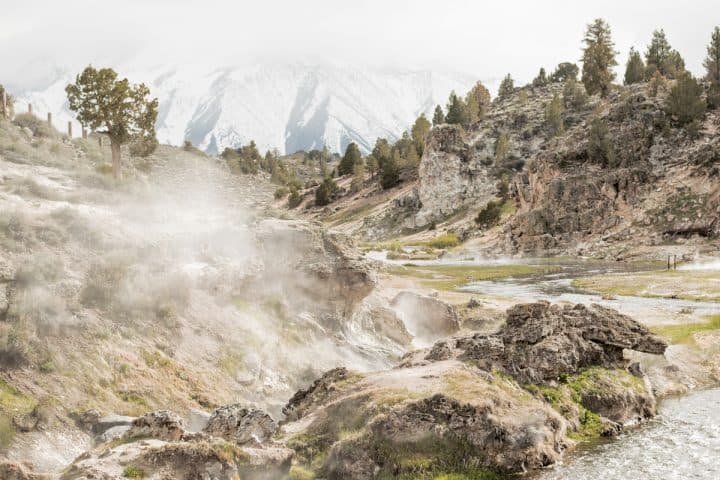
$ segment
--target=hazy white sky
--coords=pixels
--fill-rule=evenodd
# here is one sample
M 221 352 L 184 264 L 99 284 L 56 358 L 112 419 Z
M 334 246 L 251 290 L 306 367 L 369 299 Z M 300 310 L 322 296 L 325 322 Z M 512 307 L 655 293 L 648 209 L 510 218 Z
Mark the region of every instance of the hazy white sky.
M 713 25 L 720 24 L 720 0 L 604 0 L 600 1 L 462 0 L 265 0 L 257 1 L 183 0 L 119 0 L 112 2 L 92 0 L 2 0 L 0 23 L 0 82 L 19 88 L 40 87 L 60 70 L 77 70 L 89 63 L 132 69 L 189 62 L 204 65 L 240 64 L 263 59 L 273 62 L 327 61 L 415 68 L 433 67 L 463 71 L 484 79 L 498 78 L 509 72 L 520 82 L 528 81 L 542 65 L 549 69 L 561 61 L 578 61 L 585 24 L 600 15 L 610 22 L 622 65 L 631 44 L 643 51 L 654 28 L 664 28 L 672 45 L 682 53 L 690 70 L 698 74 Z

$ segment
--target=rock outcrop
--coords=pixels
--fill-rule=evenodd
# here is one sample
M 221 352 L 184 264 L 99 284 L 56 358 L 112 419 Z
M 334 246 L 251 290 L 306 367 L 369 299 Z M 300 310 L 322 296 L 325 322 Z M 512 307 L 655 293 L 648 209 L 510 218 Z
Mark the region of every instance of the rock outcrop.
M 623 356 L 624 349 L 654 354 L 663 354 L 667 346 L 665 342 L 651 334 L 648 329 L 632 319 L 613 310 L 599 305 L 586 306 L 582 304 L 560 306 L 538 301 L 538 303 L 516 305 L 507 311 L 507 321 L 500 331 L 492 335 L 477 335 L 440 341 L 425 355 L 425 360 L 434 361 L 460 357 L 477 361 L 479 366 L 486 370 L 499 369 L 526 383 L 543 383 L 557 381 L 561 375 L 574 374 L 587 367 L 596 366 L 610 369 L 625 368 L 627 363 Z
M 218 408 L 210 417 L 207 424 L 202 431 L 210 436 L 221 438 L 239 445 L 254 444 L 261 444 L 266 442 L 276 433 L 277 425 L 269 415 L 261 410 L 246 407 L 239 404 L 234 404 Z
M 494 335 L 472 335 L 439 341 L 431 348 L 408 355 L 397 369 L 365 375 L 351 374 L 343 368 L 330 371 L 305 390 L 298 392 L 286 407 L 287 421 L 281 428 L 280 437 L 296 451 L 298 463 L 309 465 L 322 461 L 320 473 L 325 478 L 373 479 L 378 476 L 452 472 L 459 473 L 519 472 L 553 464 L 575 438 L 615 434 L 626 426 L 654 415 L 655 401 L 636 367 L 629 373 L 622 350 L 633 349 L 661 355 L 667 346 L 634 320 L 609 309 L 596 306 L 561 306 L 539 303 L 516 306 L 508 310 L 506 325 Z
M 436 298 L 411 292 L 400 292 L 393 298 L 391 305 L 396 310 L 412 335 L 421 341 L 431 343 L 437 340 L 457 333 L 460 328 L 460 321 L 457 313 L 453 307 Z

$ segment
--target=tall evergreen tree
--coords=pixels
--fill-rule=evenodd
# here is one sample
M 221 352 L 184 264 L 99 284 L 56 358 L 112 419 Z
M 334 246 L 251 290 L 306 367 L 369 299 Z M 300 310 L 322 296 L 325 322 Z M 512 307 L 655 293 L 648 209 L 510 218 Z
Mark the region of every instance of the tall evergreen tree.
M 394 150 L 390 157 L 387 158 L 382 164 L 380 170 L 380 184 L 383 189 L 389 189 L 396 185 L 399 181 L 399 163 L 400 159 L 398 150 Z
M 706 79 L 715 85 L 720 85 L 720 27 L 716 26 L 713 31 L 710 43 L 707 48 L 707 55 L 703 63 L 706 70 Z
M 617 64 L 615 57 L 616 53 L 611 36 L 610 26 L 603 19 L 599 18 L 589 25 L 584 38 L 582 77 L 582 81 L 588 94 L 600 93 L 603 97 L 607 95 L 615 75 L 613 69 Z
M 482 119 L 490 105 L 491 101 L 491 96 L 489 91 L 482 83 L 478 81 L 467 94 L 465 102 L 466 108 L 466 124 L 472 124 Z
M 432 126 L 423 113 L 416 120 L 411 130 L 412 139 L 414 143 L 416 151 L 418 157 L 422 156 L 424 150 L 425 140 Z
M 639 53 L 631 46 L 624 76 L 624 84 L 628 85 L 640 82 L 645 79 L 645 65 Z
M 440 105 L 436 105 L 433 116 L 432 121 L 433 126 L 439 125 L 445 123 L 445 116 L 443 112 L 442 108 Z
M 509 72 L 504 78 L 499 86 L 498 95 L 499 98 L 506 98 L 514 92 L 514 82 Z
M 447 107 L 447 116 L 446 114 L 445 122 L 449 124 L 458 124 L 463 125 L 467 124 L 467 117 L 466 106 L 462 99 L 453 91 L 450 95 Z
M 383 138 L 377 138 L 376 142 L 372 152 L 372 156 L 376 159 L 380 168 L 381 168 L 383 164 L 391 155 L 391 147 L 387 139 Z
M 684 61 L 678 52 L 671 47 L 663 29 L 653 31 L 653 36 L 645 54 L 646 71 L 645 78 L 649 80 L 656 71 L 668 78 L 677 78 L 681 73 L 685 71 L 685 65 Z
M 556 93 L 553 98 L 546 106 L 544 114 L 545 116 L 545 123 L 547 130 L 551 137 L 559 135 L 563 133 L 565 129 L 563 117 L 562 115 L 564 111 L 563 104 L 559 96 Z
M 353 173 L 356 163 L 362 162 L 362 156 L 356 143 L 352 142 L 347 146 L 345 154 L 341 160 L 338 166 L 338 173 L 340 176 L 349 174 Z

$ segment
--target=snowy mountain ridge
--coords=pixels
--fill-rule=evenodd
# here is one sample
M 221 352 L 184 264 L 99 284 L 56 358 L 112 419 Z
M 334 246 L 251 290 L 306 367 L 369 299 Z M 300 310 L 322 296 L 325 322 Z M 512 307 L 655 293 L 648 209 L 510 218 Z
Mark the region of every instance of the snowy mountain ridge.
M 179 145 L 186 139 L 211 154 L 220 152 L 226 147 L 237 147 L 254 139 L 261 151 L 277 148 L 282 153 L 292 153 L 299 150 L 321 149 L 326 144 L 331 151 L 342 152 L 352 140 L 364 151 L 369 151 L 379 136 L 394 140 L 410 127 L 419 114 L 424 113 L 430 118 L 436 104 L 445 105 L 451 90 L 465 93 L 476 79 L 466 74 L 431 71 L 319 65 L 269 65 L 257 64 L 249 67 L 228 67 L 212 70 L 188 67 L 131 72 L 128 76 L 132 81 L 145 82 L 160 102 L 157 130 L 160 143 Z M 57 126 L 65 126 L 73 117 L 67 106 L 64 88 L 75 77 L 65 73 L 45 89 L 18 93 L 18 111 L 22 111 L 25 103 L 32 103 L 35 113 L 52 112 Z M 76 135 L 81 128 L 73 128 Z

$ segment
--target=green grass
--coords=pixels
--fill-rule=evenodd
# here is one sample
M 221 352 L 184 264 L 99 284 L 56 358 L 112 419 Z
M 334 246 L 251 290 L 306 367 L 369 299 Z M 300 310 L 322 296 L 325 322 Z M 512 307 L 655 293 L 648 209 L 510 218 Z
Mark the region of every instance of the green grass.
M 421 245 L 430 247 L 431 248 L 441 249 L 445 249 L 453 247 L 460 245 L 461 241 L 455 233 L 450 232 L 436 237 L 428 241 L 422 242 Z
M 295 465 L 290 468 L 289 476 L 290 480 L 314 480 L 316 477 L 314 473 L 311 469 L 299 465 Z
M 512 277 L 519 277 L 556 272 L 560 267 L 551 266 L 522 265 L 518 264 L 481 266 L 475 265 L 443 265 L 421 266 L 407 264 L 390 269 L 390 273 L 397 276 L 417 278 L 421 283 L 423 287 L 441 290 L 452 290 L 473 281 L 495 280 Z
M 716 302 L 720 301 L 720 274 L 714 271 L 702 272 L 695 271 L 663 270 L 657 270 L 646 272 L 624 273 L 611 274 L 573 279 L 572 287 L 590 290 L 604 295 L 617 296 L 635 296 L 649 298 L 674 298 L 692 301 L 703 301 Z
M 328 223 L 339 224 L 355 220 L 364 216 L 378 205 L 377 203 L 370 203 L 356 208 L 337 212 L 323 219 L 324 222 Z
M 669 340 L 673 344 L 694 344 L 694 339 L 693 337 L 695 333 L 707 331 L 720 330 L 720 315 L 707 316 L 707 322 L 695 322 L 691 323 L 667 325 L 654 327 L 651 330 L 656 334 Z
M 134 480 L 138 480 L 143 479 L 145 475 L 143 470 L 141 468 L 133 466 L 127 466 L 123 471 L 123 477 L 129 478 Z

